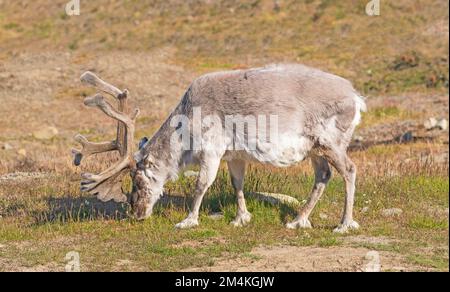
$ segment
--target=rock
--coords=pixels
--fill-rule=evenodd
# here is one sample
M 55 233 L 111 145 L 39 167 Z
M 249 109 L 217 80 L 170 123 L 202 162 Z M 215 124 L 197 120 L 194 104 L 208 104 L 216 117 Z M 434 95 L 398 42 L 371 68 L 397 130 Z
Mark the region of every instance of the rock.
M 13 146 L 9 145 L 11 144 L 5 143 L 2 145 L 2 150 L 9 150 L 13 149 Z
M 208 217 L 214 220 L 219 220 L 223 218 L 225 216 L 222 213 L 218 212 L 214 213 L 211 213 Z
M 448 120 L 444 119 L 441 119 L 437 124 L 436 126 L 441 130 L 446 131 L 448 128 Z
M 395 138 L 395 140 L 399 143 L 405 143 L 412 142 L 414 140 L 414 136 L 412 132 L 410 131 L 407 132 Z
M 438 122 L 435 118 L 432 117 L 432 118 L 427 119 L 424 123 L 424 127 L 428 130 L 430 130 L 436 127 L 436 126 Z
M 444 131 L 448 129 L 448 120 L 446 119 L 445 118 L 438 121 L 438 120 L 434 118 L 430 118 L 424 122 L 424 126 L 426 130 L 431 130 L 437 128 Z
M 197 177 L 199 174 L 199 172 L 195 171 L 188 170 L 190 171 L 185 171 L 184 174 L 185 177 Z
M 382 210 L 382 215 L 385 217 L 389 217 L 400 216 L 403 212 L 403 210 L 398 208 L 389 208 L 391 209 L 386 209 Z
M 281 9 L 281 5 L 279 0 L 275 0 L 274 3 L 273 9 L 275 12 L 279 12 Z
M 328 215 L 324 214 L 325 213 L 320 213 L 319 216 L 320 219 L 324 220 L 328 219 Z
M 369 207 L 365 206 L 367 207 L 362 208 L 361 213 L 368 213 L 369 209 Z
M 358 135 L 353 137 L 355 138 L 353 140 L 358 143 L 362 143 L 364 141 L 364 137 Z
M 58 135 L 58 131 L 55 127 L 49 126 L 44 128 L 43 128 L 33 132 L 33 137 L 39 140 L 49 140 Z
M 17 153 L 21 156 L 26 156 L 27 155 L 27 151 L 26 150 L 22 148 L 23 149 L 19 149 Z
M 284 204 L 289 205 L 293 207 L 298 207 L 302 205 L 296 198 L 287 195 L 274 193 L 260 192 L 254 192 L 249 195 L 253 196 L 253 197 L 258 200 L 267 202 L 274 205 L 280 204 Z M 305 202 L 306 204 L 306 199 Z
M 324 220 L 328 219 L 328 215 L 324 213 L 320 213 L 319 216 L 320 219 Z
M 404 272 L 408 270 L 404 267 L 398 266 L 394 266 L 396 267 L 392 267 L 391 270 L 393 271 L 400 272 Z

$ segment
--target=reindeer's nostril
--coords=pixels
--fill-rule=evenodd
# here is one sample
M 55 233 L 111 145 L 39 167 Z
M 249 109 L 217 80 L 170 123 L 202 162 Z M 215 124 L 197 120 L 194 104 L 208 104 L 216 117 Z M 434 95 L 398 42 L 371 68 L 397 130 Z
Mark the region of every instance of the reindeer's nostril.
M 145 220 L 145 219 L 149 218 L 152 214 L 152 210 L 151 205 L 141 202 L 139 202 L 133 206 L 133 214 L 135 219 L 139 221 Z

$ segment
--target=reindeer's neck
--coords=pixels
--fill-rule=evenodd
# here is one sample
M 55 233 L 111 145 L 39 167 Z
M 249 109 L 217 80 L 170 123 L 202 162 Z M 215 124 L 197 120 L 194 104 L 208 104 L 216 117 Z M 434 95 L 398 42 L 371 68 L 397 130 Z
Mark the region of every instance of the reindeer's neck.
M 182 149 L 182 143 L 176 139 L 171 139 L 173 133 L 176 130 L 170 126 L 170 117 L 161 127 L 145 147 L 145 153 L 149 153 L 152 157 L 155 163 L 155 172 L 158 172 L 159 176 L 164 179 L 164 182 L 171 179 L 176 179 L 178 172 L 186 163 L 184 160 L 184 152 Z

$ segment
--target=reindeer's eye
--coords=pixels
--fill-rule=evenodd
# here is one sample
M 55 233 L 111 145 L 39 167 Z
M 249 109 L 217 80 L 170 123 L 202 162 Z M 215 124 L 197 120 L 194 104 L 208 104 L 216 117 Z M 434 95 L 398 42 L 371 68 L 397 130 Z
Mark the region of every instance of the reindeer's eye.
M 131 204 L 134 205 L 138 200 L 138 195 L 136 191 L 135 190 L 132 194 L 131 199 Z
M 182 126 L 183 124 L 180 122 L 179 122 L 175 129 L 175 130 L 179 130 Z

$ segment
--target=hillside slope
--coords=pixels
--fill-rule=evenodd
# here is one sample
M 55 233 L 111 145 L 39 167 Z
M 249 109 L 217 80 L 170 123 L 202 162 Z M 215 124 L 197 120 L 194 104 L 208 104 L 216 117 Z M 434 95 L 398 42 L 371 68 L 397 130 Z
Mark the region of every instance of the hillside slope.
M 42 0 L 38 1 L 0 1 L 0 60 L 14 57 L 20 51 L 67 51 L 84 52 L 120 50 L 147 51 L 157 48 L 173 48 L 177 50 L 176 57 L 173 61 L 190 67 L 197 71 L 208 71 L 226 68 L 246 67 L 275 62 L 299 62 L 316 66 L 351 79 L 364 94 L 393 93 L 434 90 L 444 92 L 448 91 L 448 0 L 424 1 L 381 1 L 381 16 L 370 17 L 365 14 L 366 1 L 358 0 L 332 1 L 328 0 L 307 1 L 289 0 L 187 0 L 119 1 L 115 0 L 81 1 L 81 15 L 69 17 L 64 12 L 66 0 Z

